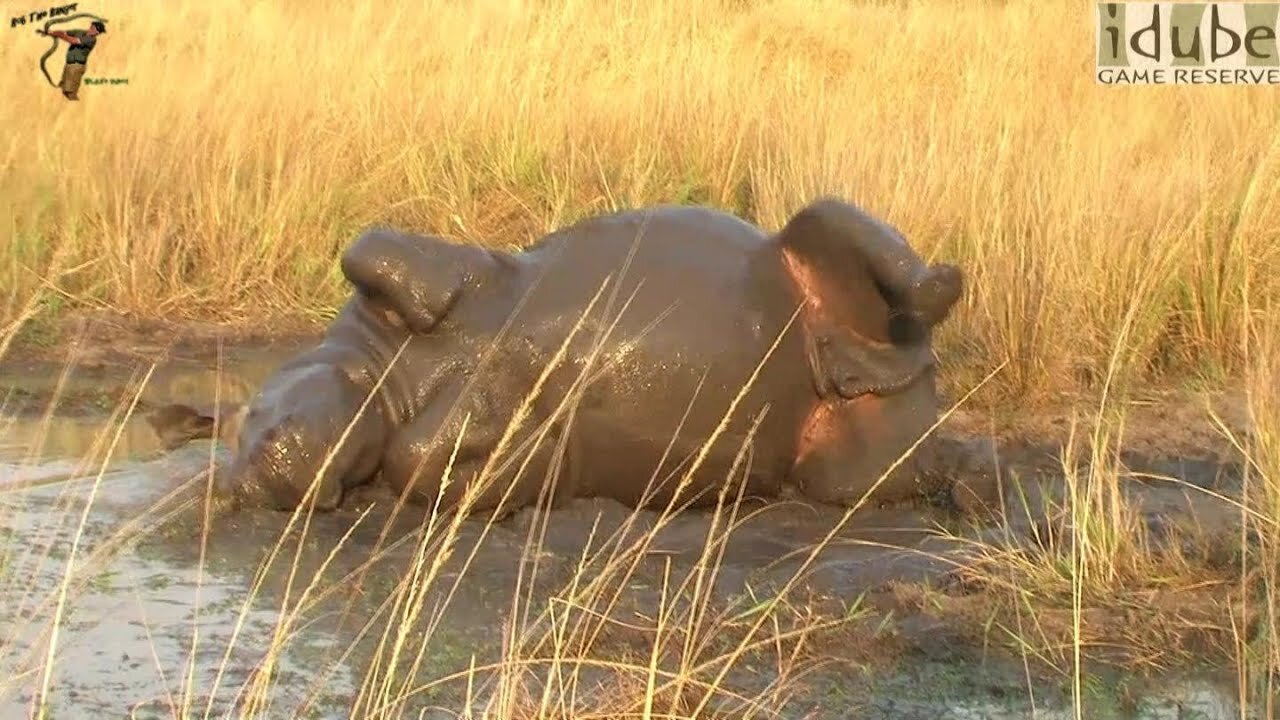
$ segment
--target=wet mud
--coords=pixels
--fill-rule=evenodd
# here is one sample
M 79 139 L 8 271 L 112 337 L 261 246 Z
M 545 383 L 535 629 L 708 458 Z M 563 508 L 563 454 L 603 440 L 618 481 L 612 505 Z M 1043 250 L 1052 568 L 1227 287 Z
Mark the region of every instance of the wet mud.
M 206 351 L 166 360 L 142 389 L 124 360 L 76 372 L 62 383 L 54 365 L 31 359 L 5 366 L 0 389 L 0 516 L 0 717 L 27 717 L 38 698 L 47 697 L 55 717 L 123 717 L 226 716 L 346 718 L 379 704 L 362 687 L 413 689 L 391 716 L 455 717 L 467 704 L 480 709 L 494 697 L 496 673 L 477 672 L 490 683 L 448 679 L 473 664 L 581 653 L 627 659 L 644 668 L 655 635 L 670 634 L 676 664 L 728 654 L 765 607 L 775 611 L 769 623 L 842 617 L 842 623 L 805 639 L 803 679 L 794 680 L 787 700 L 769 694 L 787 639 L 747 654 L 721 680 L 727 691 L 710 704 L 740 717 L 751 712 L 743 697 L 774 699 L 753 715 L 804 718 L 1065 718 L 1073 715 L 1068 684 L 1046 672 L 1029 673 L 1019 659 L 960 639 L 921 607 L 932 592 L 965 597 L 964 569 L 974 565 L 975 548 L 1042 544 L 1065 504 L 1066 481 L 1053 457 L 1062 440 L 1052 432 L 1014 438 L 961 413 L 951 425 L 955 473 L 973 466 L 977 500 L 948 496 L 897 507 L 868 506 L 855 513 L 790 498 L 767 503 L 747 501 L 718 513 L 636 512 L 612 502 L 583 498 L 551 511 L 525 509 L 499 521 L 429 517 L 372 487 L 335 513 L 309 516 L 254 510 L 203 519 L 202 472 L 222 451 L 202 442 L 164 453 L 139 414 L 168 401 L 240 400 L 297 346 L 285 345 L 230 348 L 218 373 Z M 1220 444 L 1190 442 L 1161 453 L 1156 428 L 1138 426 L 1131 451 L 1121 455 L 1125 493 L 1153 541 L 1221 548 L 1227 564 L 1240 538 L 1240 466 Z M 1086 717 L 1240 718 L 1235 689 L 1207 670 L 1153 680 L 1100 669 L 1088 689 Z M 590 667 L 579 670 L 582 696 L 623 692 L 626 672 Z M 518 687 L 531 699 L 556 679 L 532 663 Z M 966 455 L 991 447 L 981 437 L 1003 433 L 998 472 Z M 688 653 L 695 616 L 715 631 Z M 135 417 L 111 424 L 108 414 L 136 398 Z M 47 414 L 51 398 L 70 400 Z

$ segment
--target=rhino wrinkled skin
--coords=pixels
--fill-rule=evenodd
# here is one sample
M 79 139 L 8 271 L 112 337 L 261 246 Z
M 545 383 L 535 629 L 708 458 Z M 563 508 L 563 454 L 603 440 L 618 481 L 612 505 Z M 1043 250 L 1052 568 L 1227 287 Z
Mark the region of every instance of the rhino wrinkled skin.
M 313 481 L 316 508 L 333 509 L 349 489 L 377 478 L 416 501 L 457 507 L 470 487 L 469 511 L 525 507 L 541 497 L 604 496 L 638 507 L 666 504 L 686 478 L 680 499 L 696 506 L 711 503 L 734 475 L 749 496 L 776 497 L 787 486 L 817 502 L 856 503 L 938 418 L 931 334 L 961 295 L 962 275 L 954 265 L 926 265 L 895 230 L 842 201 L 824 198 L 802 209 L 773 235 L 722 211 L 665 205 L 587 219 L 546 236 L 523 252 L 509 253 L 386 229 L 368 229 L 344 252 L 340 267 L 354 291 L 318 346 L 292 359 L 269 378 L 248 405 L 224 408 L 219 415 L 180 404 L 160 408 L 150 420 L 167 446 L 217 434 L 228 444 L 233 460 L 218 472 L 219 490 L 287 510 L 299 505 Z M 916 474 L 909 458 L 874 489 L 877 500 L 901 499 L 916 492 Z M 493 453 L 516 413 L 549 366 L 550 370 L 499 458 Z M 716 440 L 701 453 L 741 390 L 751 382 Z M 473 484 L 492 455 L 488 483 Z

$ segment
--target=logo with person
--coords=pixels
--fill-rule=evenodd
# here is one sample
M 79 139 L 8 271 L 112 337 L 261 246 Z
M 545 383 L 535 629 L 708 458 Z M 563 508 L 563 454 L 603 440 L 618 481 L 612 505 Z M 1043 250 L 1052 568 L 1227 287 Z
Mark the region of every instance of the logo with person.
M 41 57 L 40 68 L 51 86 L 58 87 L 67 99 L 73 101 L 79 100 L 78 93 L 87 68 L 88 59 L 96 46 L 101 35 L 106 34 L 106 21 L 95 16 L 84 14 L 50 21 L 42 29 L 35 31 L 40 35 L 52 38 L 53 43 L 48 51 Z M 59 40 L 68 44 L 62 75 L 59 82 L 55 84 L 46 66 L 47 60 L 57 49 Z M 81 29 L 59 30 L 51 28 L 55 22 L 65 22 L 81 17 L 92 19 L 87 28 Z

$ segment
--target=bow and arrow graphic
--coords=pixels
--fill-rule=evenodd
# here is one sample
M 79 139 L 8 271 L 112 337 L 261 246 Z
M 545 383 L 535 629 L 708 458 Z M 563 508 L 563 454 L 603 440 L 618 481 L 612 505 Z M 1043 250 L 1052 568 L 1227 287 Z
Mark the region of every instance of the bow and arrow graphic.
M 78 19 L 85 18 L 105 23 L 106 19 L 90 13 L 79 13 L 69 16 L 52 18 L 45 23 L 40 33 L 47 35 L 48 31 L 56 24 L 63 23 Z M 59 41 L 57 37 L 52 37 L 52 43 L 50 47 L 41 57 L 39 63 L 40 70 L 50 85 L 57 88 L 59 84 L 54 81 L 47 69 L 47 61 L 57 49 Z

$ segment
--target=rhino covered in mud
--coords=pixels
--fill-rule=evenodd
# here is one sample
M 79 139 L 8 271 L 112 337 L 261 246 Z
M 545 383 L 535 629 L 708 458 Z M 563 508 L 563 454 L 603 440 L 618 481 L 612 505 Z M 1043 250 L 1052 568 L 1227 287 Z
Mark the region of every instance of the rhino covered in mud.
M 367 230 L 345 251 L 340 268 L 355 290 L 317 347 L 292 359 L 269 378 L 249 404 L 211 412 L 184 405 L 162 406 L 149 420 L 168 447 L 215 434 L 227 442 L 233 459 L 217 472 L 217 493 L 286 510 L 311 501 L 318 509 L 335 509 L 349 490 L 377 478 L 416 501 L 477 510 L 509 509 L 576 496 L 609 497 L 633 506 L 712 503 L 728 482 L 744 482 L 747 496 L 770 497 L 790 488 L 817 502 L 851 505 L 874 487 L 877 500 L 901 499 L 917 491 L 917 474 L 906 454 L 938 418 L 931 333 L 962 294 L 962 272 L 949 264 L 926 265 L 894 229 L 840 200 L 824 199 L 805 207 L 772 235 L 723 211 L 665 205 L 587 219 L 548 235 L 521 253 L 511 253 L 384 229 Z

